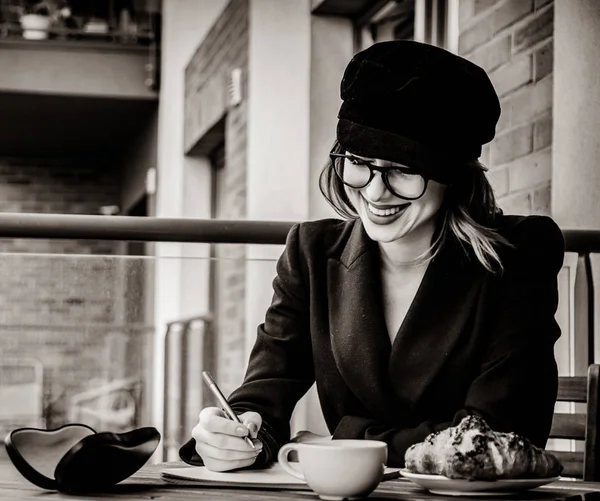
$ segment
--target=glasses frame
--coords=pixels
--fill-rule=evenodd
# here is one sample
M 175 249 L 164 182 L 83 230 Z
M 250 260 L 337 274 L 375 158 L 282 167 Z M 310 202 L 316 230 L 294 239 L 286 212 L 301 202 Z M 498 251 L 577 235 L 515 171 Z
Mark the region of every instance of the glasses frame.
M 392 170 L 398 170 L 407 173 L 415 173 L 415 170 L 408 167 L 379 167 L 366 160 L 345 154 L 330 153 L 330 158 L 332 162 L 335 173 L 342 183 L 347 186 L 354 189 L 361 189 L 369 185 L 375 174 L 375 170 L 381 173 L 382 180 L 387 189 L 395 196 L 402 199 L 412 201 L 417 200 L 423 196 L 427 190 L 428 184 L 430 179 L 426 176 L 419 172 L 418 174 L 424 179 L 424 186 L 421 194 L 415 197 L 409 197 L 401 195 L 394 190 L 388 179 L 388 173 Z M 361 186 L 352 185 L 344 181 L 342 176 L 336 167 L 336 159 L 358 160 L 365 166 L 369 168 L 370 174 L 367 182 Z

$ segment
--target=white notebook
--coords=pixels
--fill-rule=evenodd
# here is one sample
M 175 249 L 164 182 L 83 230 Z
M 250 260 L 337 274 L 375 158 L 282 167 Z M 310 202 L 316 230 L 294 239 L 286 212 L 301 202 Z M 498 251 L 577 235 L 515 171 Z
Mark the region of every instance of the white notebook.
M 241 470 L 229 472 L 213 472 L 202 466 L 198 467 L 188 466 L 180 468 L 166 468 L 160 472 L 164 480 L 170 483 L 207 485 L 205 486 L 242 487 L 310 490 L 305 482 L 285 472 L 278 463 L 274 463 L 270 468 L 259 470 Z M 400 468 L 386 468 L 386 478 L 395 477 Z M 292 467 L 300 468 L 297 464 Z
M 192 484 L 231 487 L 244 487 L 288 489 L 309 489 L 305 482 L 285 472 L 278 463 L 274 463 L 270 468 L 258 470 L 242 470 L 227 472 L 214 472 L 209 470 L 203 466 L 198 467 L 188 466 L 180 468 L 163 469 L 161 473 L 164 480 L 173 483 Z

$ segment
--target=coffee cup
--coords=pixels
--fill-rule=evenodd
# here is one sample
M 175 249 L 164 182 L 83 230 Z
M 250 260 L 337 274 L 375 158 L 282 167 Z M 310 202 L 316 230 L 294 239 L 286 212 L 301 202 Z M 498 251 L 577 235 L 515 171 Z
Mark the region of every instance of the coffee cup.
M 278 462 L 285 471 L 291 475 L 305 481 L 312 490 L 316 492 L 321 499 L 331 501 L 346 499 L 357 499 L 368 496 L 378 485 L 381 481 L 385 470 L 385 464 L 387 460 L 387 444 L 381 441 L 367 440 L 340 439 L 324 442 L 302 443 L 289 443 L 280 448 L 278 455 Z M 289 464 L 288 456 L 291 451 L 296 451 L 301 472 Z

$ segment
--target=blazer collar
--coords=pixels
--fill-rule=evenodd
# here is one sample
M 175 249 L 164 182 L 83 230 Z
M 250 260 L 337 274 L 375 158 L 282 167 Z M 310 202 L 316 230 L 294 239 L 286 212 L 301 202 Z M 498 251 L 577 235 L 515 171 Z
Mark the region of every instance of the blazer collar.
M 377 243 L 370 239 L 360 219 L 356 219 L 353 224 L 349 237 L 340 255 L 339 260 L 345 267 L 350 268 L 359 258 L 364 257 L 366 253 L 378 255 L 370 257 L 378 257 L 379 250 Z
M 389 397 L 392 395 L 387 372 L 387 365 L 391 351 L 391 347 L 386 328 L 381 299 L 381 281 L 379 269 L 379 252 L 377 244 L 368 237 L 361 222 L 357 220 L 354 224 L 349 238 L 339 258 L 334 257 L 328 260 L 328 278 L 329 322 L 332 350 L 340 374 L 356 397 L 375 415 L 388 416 Z
M 416 404 L 447 359 L 460 336 L 476 301 L 484 275 L 478 266 L 468 264 L 459 245 L 448 243 L 429 265 L 421 284 L 392 345 L 389 338 L 385 321 L 382 300 L 379 247 L 367 235 L 361 222 L 357 220 L 339 259 L 331 258 L 328 263 L 328 287 L 330 332 L 333 354 L 340 373 L 357 398 L 377 415 L 390 418 L 398 405 L 411 407 Z

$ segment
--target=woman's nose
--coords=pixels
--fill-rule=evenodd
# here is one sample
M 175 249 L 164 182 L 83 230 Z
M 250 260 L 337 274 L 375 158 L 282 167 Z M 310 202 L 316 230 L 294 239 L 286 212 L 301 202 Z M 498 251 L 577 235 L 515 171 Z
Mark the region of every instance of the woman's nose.
M 382 198 L 387 194 L 387 188 L 383 181 L 381 172 L 375 172 L 374 176 L 370 183 L 365 189 L 365 194 L 367 199 L 373 202 L 376 202 Z

